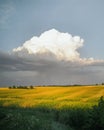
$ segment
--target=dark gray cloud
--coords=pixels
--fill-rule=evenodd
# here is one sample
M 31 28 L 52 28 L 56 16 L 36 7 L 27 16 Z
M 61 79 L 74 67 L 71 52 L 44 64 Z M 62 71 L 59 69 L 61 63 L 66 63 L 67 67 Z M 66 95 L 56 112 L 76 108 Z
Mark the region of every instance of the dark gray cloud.
M 23 57 L 23 56 L 21 57 L 12 53 L 11 54 L 3 52 L 0 52 L 0 71 L 34 71 L 32 70 L 42 71 L 42 68 L 44 68 L 44 70 L 49 69 L 47 68 L 53 67 L 57 65 L 57 62 L 45 59 L 44 60 L 44 56 L 42 57 L 38 55 L 39 56 L 31 55 L 27 56 L 29 57 Z
M 21 85 L 26 85 L 31 84 L 36 85 L 55 84 L 86 84 L 103 82 L 104 73 L 103 69 L 104 65 L 104 63 L 96 62 L 92 64 L 87 65 L 79 63 L 73 62 L 60 61 L 54 60 L 52 61 L 40 58 L 38 57 L 40 56 L 33 56 L 33 55 L 27 58 L 20 57 L 16 55 L 2 52 L 0 52 L 0 85 L 14 85 L 12 84 Z

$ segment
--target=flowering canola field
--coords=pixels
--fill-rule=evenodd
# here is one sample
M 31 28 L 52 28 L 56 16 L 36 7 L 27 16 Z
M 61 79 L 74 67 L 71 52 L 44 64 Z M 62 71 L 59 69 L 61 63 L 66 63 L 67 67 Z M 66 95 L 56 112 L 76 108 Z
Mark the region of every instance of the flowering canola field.
M 79 107 L 90 107 L 97 104 L 100 97 L 103 96 L 104 96 L 104 86 L 82 86 L 62 87 L 48 86 L 46 87 L 34 87 L 34 89 L 14 89 L 4 88 L 0 88 L 0 106 L 4 106 L 29 107 L 35 107 L 42 106 L 54 108 Z

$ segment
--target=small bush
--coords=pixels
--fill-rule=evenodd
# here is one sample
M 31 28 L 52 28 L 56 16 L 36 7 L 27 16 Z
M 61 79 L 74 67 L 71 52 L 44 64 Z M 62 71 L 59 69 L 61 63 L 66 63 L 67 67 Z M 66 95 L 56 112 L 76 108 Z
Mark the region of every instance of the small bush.
M 59 121 L 64 124 L 70 126 L 68 127 L 72 127 L 74 129 L 79 130 L 83 130 L 86 123 L 87 118 L 88 114 L 87 113 L 84 109 L 78 108 L 76 109 L 72 109 L 61 111 L 60 115 L 59 116 Z
M 87 129 L 92 130 L 104 130 L 104 100 L 102 96 L 98 102 L 98 105 L 97 106 L 93 106 L 92 110 L 90 110 L 89 115 L 88 121 L 88 125 L 86 126 L 88 126 Z

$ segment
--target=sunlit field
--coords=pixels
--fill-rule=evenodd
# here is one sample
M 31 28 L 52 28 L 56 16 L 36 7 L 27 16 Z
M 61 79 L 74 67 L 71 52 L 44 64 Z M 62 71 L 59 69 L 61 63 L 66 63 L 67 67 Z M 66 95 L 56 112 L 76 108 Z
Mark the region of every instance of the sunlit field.
M 0 106 L 11 106 L 28 107 L 34 107 L 43 106 L 51 108 L 56 108 L 73 107 L 89 107 L 93 106 L 97 104 L 100 97 L 103 96 L 104 96 L 104 87 L 102 86 L 74 86 L 70 87 L 34 87 L 34 89 L 14 89 L 4 88 L 0 88 Z
M 61 87 L 63 86 L 55 87 L 56 86 L 50 87 L 51 86 L 45 87 L 24 88 L 11 88 L 13 89 L 5 88 L 0 88 L 0 130 L 99 130 L 104 130 L 104 100 L 102 96 L 104 96 L 104 87 L 103 85 L 101 86 L 79 86 Z

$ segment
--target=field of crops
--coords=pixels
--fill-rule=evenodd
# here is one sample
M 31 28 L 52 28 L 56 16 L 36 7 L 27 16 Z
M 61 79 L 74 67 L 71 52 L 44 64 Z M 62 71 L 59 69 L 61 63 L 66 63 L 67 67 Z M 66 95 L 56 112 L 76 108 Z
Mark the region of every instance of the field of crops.
M 14 89 L 4 88 L 0 88 L 0 106 L 8 106 L 13 105 L 11 106 L 29 107 L 44 106 L 54 108 L 72 107 L 90 107 L 97 104 L 100 97 L 103 96 L 104 96 L 104 86 L 76 86 L 72 87 L 34 87 L 34 89 Z

